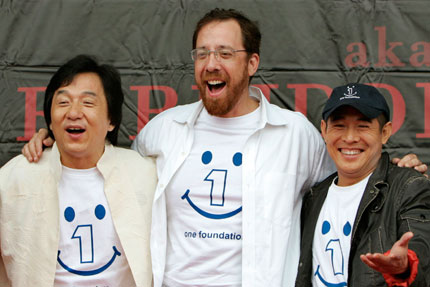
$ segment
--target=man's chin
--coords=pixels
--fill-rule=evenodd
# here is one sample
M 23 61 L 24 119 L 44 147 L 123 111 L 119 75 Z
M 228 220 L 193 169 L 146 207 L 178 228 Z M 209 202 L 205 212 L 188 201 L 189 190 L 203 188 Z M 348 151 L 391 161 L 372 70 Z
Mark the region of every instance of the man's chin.
M 206 109 L 210 115 L 215 116 L 221 117 L 224 116 L 230 112 L 236 104 L 238 100 L 239 99 L 229 97 L 229 94 L 224 92 L 220 95 L 217 97 L 213 97 L 208 95 L 206 90 L 204 89 L 200 89 L 200 94 L 202 98 L 203 103 Z
M 216 99 L 203 99 L 203 103 L 208 113 L 213 116 L 222 116 L 228 113 L 230 109 L 229 109 L 226 107 L 224 107 L 223 103 Z

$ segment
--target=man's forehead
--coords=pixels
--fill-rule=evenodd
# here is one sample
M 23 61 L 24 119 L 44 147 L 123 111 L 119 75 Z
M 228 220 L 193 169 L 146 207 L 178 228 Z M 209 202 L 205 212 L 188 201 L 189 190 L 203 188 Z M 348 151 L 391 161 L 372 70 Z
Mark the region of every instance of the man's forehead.
M 204 47 L 209 44 L 212 45 L 214 44 L 218 46 L 231 47 L 236 44 L 235 42 L 237 41 L 242 44 L 242 31 L 240 26 L 238 22 L 234 19 L 227 19 L 225 20 L 215 20 L 205 24 L 199 31 L 197 35 L 196 43 L 196 47 Z
M 95 99 L 99 99 L 103 101 L 108 101 L 108 98 L 104 90 L 104 87 L 100 77 L 97 73 L 79 73 L 74 76 L 69 82 L 65 81 L 53 94 L 53 98 L 62 98 L 66 97 L 77 98 L 86 98 L 90 97 Z
M 91 72 L 83 72 L 72 76 L 72 77 L 65 79 L 60 86 L 56 91 L 56 93 L 57 93 L 66 89 L 65 88 L 74 84 L 77 84 L 78 82 L 82 85 L 88 86 L 91 90 L 95 90 L 101 88 L 102 90 L 104 89 L 103 84 L 101 78 L 97 73 Z
M 356 118 L 360 120 L 370 121 L 373 120 L 366 116 L 362 113 L 356 108 L 352 106 L 347 105 L 343 105 L 338 108 L 334 111 L 332 113 L 329 118 L 329 119 L 334 120 L 343 119 L 348 116 L 351 116 Z

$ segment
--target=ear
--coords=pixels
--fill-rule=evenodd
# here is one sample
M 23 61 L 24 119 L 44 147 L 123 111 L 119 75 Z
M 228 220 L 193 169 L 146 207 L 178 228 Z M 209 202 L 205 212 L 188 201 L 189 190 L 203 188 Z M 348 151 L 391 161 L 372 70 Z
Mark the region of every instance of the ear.
M 392 133 L 392 122 L 387 122 L 384 126 L 382 130 L 382 138 L 381 140 L 382 144 L 386 144 Z
M 321 124 L 320 129 L 321 127 L 321 133 L 324 140 L 325 142 L 326 133 L 327 123 L 323 120 L 321 120 Z
M 259 65 L 259 61 L 260 59 L 258 54 L 254 53 L 253 53 L 249 59 L 248 62 L 248 74 L 250 77 L 254 75 L 255 74 L 257 70 Z
M 109 132 L 114 131 L 112 130 L 116 127 L 114 125 L 110 124 L 109 125 L 108 130 Z

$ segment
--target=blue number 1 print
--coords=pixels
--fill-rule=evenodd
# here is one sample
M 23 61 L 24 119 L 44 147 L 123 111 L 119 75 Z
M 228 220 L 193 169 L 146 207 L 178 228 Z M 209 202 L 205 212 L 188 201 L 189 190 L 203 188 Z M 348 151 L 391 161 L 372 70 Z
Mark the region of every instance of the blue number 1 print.
M 204 180 L 204 181 L 208 181 L 211 182 L 210 203 L 213 206 L 224 206 L 224 198 L 226 182 L 227 174 L 227 170 L 224 170 L 212 169 L 212 171 L 208 174 Z M 221 184 L 214 185 L 214 182 L 218 182 L 218 183 L 222 182 L 222 186 Z
M 83 263 L 93 263 L 94 261 L 93 235 L 92 229 L 92 225 L 81 225 L 77 226 L 71 238 L 72 239 L 77 239 L 79 240 L 80 252 L 80 262 Z

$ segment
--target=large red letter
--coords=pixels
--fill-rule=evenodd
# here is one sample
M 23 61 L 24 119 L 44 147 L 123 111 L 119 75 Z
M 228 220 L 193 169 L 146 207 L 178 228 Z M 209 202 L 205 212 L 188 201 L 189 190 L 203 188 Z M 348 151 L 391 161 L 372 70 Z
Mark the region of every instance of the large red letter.
M 129 90 L 134 90 L 138 92 L 137 94 L 138 100 L 138 110 L 137 117 L 138 115 L 137 124 L 137 134 L 142 129 L 149 120 L 149 114 L 157 114 L 163 111 L 173 107 L 176 105 L 178 97 L 176 92 L 173 88 L 166 86 L 131 86 Z M 165 103 L 163 107 L 158 109 L 150 109 L 150 90 L 158 90 L 163 92 L 165 96 Z M 131 135 L 128 137 L 132 140 L 136 137 Z
M 300 112 L 306 116 L 307 114 L 307 90 L 310 89 L 318 89 L 323 90 L 326 94 L 328 98 L 333 90 L 329 87 L 325 85 L 319 84 L 287 84 L 287 88 L 295 89 L 295 110 Z
M 428 42 L 417 42 L 412 45 L 411 48 L 412 51 L 418 51 L 420 45 L 421 46 L 423 47 L 422 51 L 411 55 L 410 60 L 411 65 L 415 67 L 419 67 L 424 65 L 429 66 L 430 66 L 430 43 Z M 422 61 L 418 61 L 420 57 L 422 57 Z
M 415 134 L 417 138 L 430 138 L 430 83 L 417 83 L 416 86 L 424 88 L 424 133 Z
M 350 43 L 346 48 L 348 52 L 352 52 L 350 54 L 346 56 L 345 61 L 346 66 L 351 67 L 356 67 L 358 66 L 367 67 L 369 66 L 369 62 L 367 62 L 367 50 L 365 45 L 366 44 L 357 42 L 358 43 Z M 353 53 L 354 50 L 354 46 L 356 46 L 358 51 Z
M 43 110 L 39 111 L 36 110 L 37 98 L 37 92 L 45 92 L 46 87 L 19 87 L 18 92 L 25 92 L 25 114 L 24 131 L 24 135 L 16 138 L 17 141 L 29 141 L 35 132 L 36 130 L 36 117 L 39 116 L 43 117 L 44 115 Z
M 379 31 L 378 32 L 378 63 L 375 64 L 376 67 L 384 67 L 401 66 L 405 66 L 405 63 L 401 62 L 399 58 L 397 57 L 393 51 L 394 48 L 398 46 L 402 46 L 404 44 L 401 42 L 391 42 L 387 44 L 389 44 L 389 48 L 390 49 L 386 50 L 386 29 L 385 25 L 380 27 L 375 27 L 375 30 Z M 387 56 L 391 62 L 392 63 L 388 63 L 386 60 Z
M 401 94 L 398 89 L 390 85 L 381 83 L 368 83 L 368 84 L 377 88 L 382 88 L 388 90 L 392 98 L 392 102 L 393 106 L 392 110 L 393 114 L 392 119 L 392 123 L 393 129 L 392 134 L 394 135 L 401 127 L 404 122 L 405 116 L 405 103 L 403 98 Z

